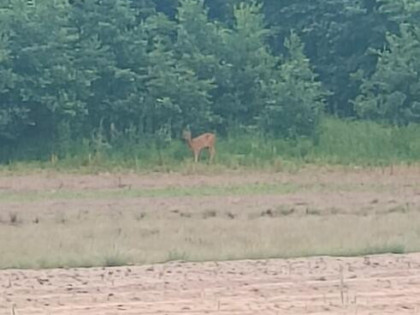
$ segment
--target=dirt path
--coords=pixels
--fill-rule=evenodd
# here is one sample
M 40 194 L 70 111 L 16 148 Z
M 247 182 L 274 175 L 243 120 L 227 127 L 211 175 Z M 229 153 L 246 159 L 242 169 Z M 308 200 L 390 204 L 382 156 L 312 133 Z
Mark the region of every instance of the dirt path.
M 0 272 L 0 314 L 32 314 L 76 315 L 103 314 L 239 314 L 243 315 L 266 314 L 418 314 L 420 310 L 420 253 L 400 256 L 387 255 L 361 258 L 312 258 L 308 259 L 194 263 L 173 262 L 168 264 L 137 267 L 129 267 L 28 271 L 13 270 Z

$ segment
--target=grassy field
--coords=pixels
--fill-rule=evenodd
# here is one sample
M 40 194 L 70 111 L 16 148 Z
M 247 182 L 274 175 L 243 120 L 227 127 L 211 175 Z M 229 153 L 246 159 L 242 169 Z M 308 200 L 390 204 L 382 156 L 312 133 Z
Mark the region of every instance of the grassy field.
M 400 166 L 376 168 L 360 168 L 307 166 L 291 172 L 254 171 L 250 170 L 230 171 L 211 171 L 212 167 L 196 173 L 100 173 L 95 175 L 71 174 L 48 170 L 26 175 L 4 174 L 0 179 L 0 268 L 40 268 L 82 266 L 105 266 L 162 262 L 170 260 L 190 260 L 195 261 L 330 255 L 348 256 L 390 252 L 400 253 L 420 250 L 420 167 Z
M 68 145 L 63 152 L 47 151 L 39 144 L 9 151 L 10 160 L 5 159 L 6 153 L 2 147 L 3 163 L 0 170 L 0 268 L 31 268 L 136 264 L 160 262 L 170 260 L 215 260 L 322 255 L 358 255 L 388 252 L 400 253 L 420 250 L 420 229 L 417 224 L 420 218 L 420 149 L 419 126 L 414 125 L 401 128 L 385 127 L 375 123 L 346 121 L 328 118 L 322 122 L 318 136 L 313 139 L 267 139 L 258 134 L 242 130 L 233 130 L 228 137 L 218 137 L 216 162 L 212 165 L 191 163 L 191 154 L 183 142 L 175 140 L 160 147 L 139 138 L 93 148 L 86 142 Z
M 375 167 L 383 167 L 391 165 L 406 165 L 417 164 L 420 159 L 420 124 L 401 127 L 384 126 L 377 123 L 364 121 L 348 121 L 330 118 L 325 118 L 320 125 L 317 135 L 312 138 L 284 139 L 266 138 L 255 131 L 238 129 L 230 131 L 228 136 L 217 136 L 216 147 L 217 152 L 215 165 L 211 169 L 199 164 L 198 171 L 210 173 L 241 169 L 243 170 L 296 171 L 306 164 Z M 0 147 L 0 172 L 17 174 L 46 169 L 69 172 L 85 173 L 128 171 L 142 172 L 146 171 L 196 173 L 197 168 L 190 163 L 192 157 L 185 143 L 180 138 L 158 145 L 154 140 L 139 137 L 123 137 L 112 143 L 99 143 L 86 140 L 70 142 L 65 146 L 58 144 L 50 148 L 41 140 L 9 147 L 5 146 Z M 205 161 L 208 154 L 204 153 L 202 157 Z

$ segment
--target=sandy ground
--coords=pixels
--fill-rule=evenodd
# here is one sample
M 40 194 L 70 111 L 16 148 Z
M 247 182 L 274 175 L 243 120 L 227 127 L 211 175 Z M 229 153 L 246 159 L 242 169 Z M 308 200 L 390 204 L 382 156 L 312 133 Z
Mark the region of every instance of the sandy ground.
M 92 175 L 66 174 L 46 171 L 30 175 L 4 175 L 0 177 L 0 191 L 40 191 L 66 189 L 65 190 L 131 188 L 144 188 L 142 189 L 173 187 L 195 187 L 201 185 L 233 185 L 255 183 L 284 183 L 291 182 L 303 184 L 309 183 L 328 184 L 334 183 L 366 185 L 375 184 L 390 185 L 408 187 L 419 184 L 420 167 L 407 167 L 402 166 L 398 167 L 375 168 L 369 169 L 356 167 L 352 168 L 326 167 L 309 167 L 292 172 L 231 171 L 225 171 L 213 174 L 149 173 L 142 174 L 132 173 L 119 174 L 111 173 L 103 173 Z
M 293 173 L 268 173 L 236 172 L 210 175 L 156 174 L 121 174 L 75 175 L 52 173 L 0 177 L 0 193 L 22 194 L 26 199 L 28 193 L 98 191 L 113 192 L 123 189 L 163 189 L 173 187 L 202 187 L 254 184 L 296 184 L 299 188 L 290 192 L 247 195 L 155 197 L 128 197 L 124 195 L 105 198 L 49 198 L 45 196 L 32 200 L 8 200 L 0 203 L 1 249 L 11 246 L 11 251 L 25 255 L 38 244 L 35 252 L 42 256 L 49 250 L 60 250 L 71 234 L 89 232 L 94 220 L 104 220 L 104 227 L 97 233 L 100 240 L 107 234 L 121 247 L 134 248 L 139 239 L 149 237 L 145 233 L 155 229 L 157 234 L 151 233 L 149 245 L 136 249 L 149 251 L 154 246 L 161 246 L 176 234 L 176 242 L 189 242 L 187 236 L 216 226 L 227 235 L 223 242 L 229 243 L 229 232 L 239 228 L 260 228 L 247 234 L 253 243 L 244 240 L 245 234 L 232 235 L 232 244 L 257 244 L 264 240 L 267 246 L 280 239 L 281 232 L 289 227 L 291 238 L 284 237 L 284 242 L 298 241 L 306 233 L 293 235 L 292 229 L 317 224 L 319 242 L 327 243 L 334 236 L 322 231 L 325 227 L 352 222 L 363 229 L 379 222 L 383 225 L 372 235 L 380 237 L 393 232 L 391 228 L 394 221 L 409 234 L 401 233 L 397 241 L 403 243 L 407 239 L 416 240 L 420 231 L 416 222 L 420 212 L 420 168 L 362 169 L 308 169 Z M 420 254 L 386 255 L 355 258 L 319 258 L 194 263 L 174 262 L 166 264 L 104 268 L 32 270 L 0 270 L 0 315 L 79 314 L 274 314 L 420 314 Z M 197 250 L 204 246 L 212 247 L 212 236 L 207 240 L 203 234 L 198 243 L 185 248 Z M 16 225 L 8 224 L 8 215 L 13 212 L 17 214 L 21 222 Z M 128 236 L 118 238 L 122 232 L 130 235 L 133 243 L 127 243 Z M 31 238 L 35 232 L 39 235 L 32 245 Z M 337 244 L 350 237 L 344 234 Z M 42 245 L 49 239 L 50 249 Z M 119 226 L 130 228 L 125 233 Z M 53 239 L 50 230 L 58 233 Z M 60 243 L 54 248 L 54 238 Z
M 167 264 L 151 266 L 32 271 L 11 270 L 0 272 L 0 314 L 52 314 L 56 315 L 123 314 L 274 314 L 420 314 L 420 254 L 397 256 L 389 255 L 358 258 L 312 258 L 306 259 L 194 263 L 173 262 Z

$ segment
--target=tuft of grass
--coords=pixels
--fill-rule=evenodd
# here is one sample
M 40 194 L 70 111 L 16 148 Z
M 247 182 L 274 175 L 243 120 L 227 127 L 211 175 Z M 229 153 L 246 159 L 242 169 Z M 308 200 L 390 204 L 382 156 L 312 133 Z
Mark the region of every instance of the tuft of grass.
M 372 255 L 391 254 L 403 254 L 407 252 L 404 245 L 395 243 L 396 244 L 388 244 L 369 246 L 355 250 L 349 251 L 344 250 L 340 251 L 337 251 L 337 253 L 331 256 L 353 257 Z
M 111 253 L 113 254 L 109 254 L 104 257 L 103 256 L 103 261 L 102 266 L 109 267 L 113 267 L 129 265 L 130 263 L 128 259 L 125 255 L 123 255 L 120 253 Z
M 205 210 L 202 215 L 202 216 L 204 219 L 211 218 L 215 218 L 217 216 L 217 212 L 216 210 L 208 209 L 210 210 Z
M 18 214 L 15 212 L 9 212 L 9 223 L 12 225 L 16 225 L 20 223 L 20 220 Z
M 147 214 L 144 212 L 139 212 L 141 213 L 136 213 L 134 216 L 136 220 L 136 221 L 140 221 L 144 219 L 145 218 Z
M 167 262 L 176 261 L 188 261 L 189 259 L 189 257 L 186 252 L 181 251 L 177 250 L 170 250 L 167 256 L 166 260 L 162 261 L 163 263 Z

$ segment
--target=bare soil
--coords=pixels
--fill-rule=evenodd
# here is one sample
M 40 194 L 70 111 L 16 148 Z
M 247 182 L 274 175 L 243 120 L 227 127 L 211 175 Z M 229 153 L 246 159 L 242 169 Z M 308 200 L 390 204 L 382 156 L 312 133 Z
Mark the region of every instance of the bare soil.
M 420 254 L 398 256 L 388 255 L 359 258 L 310 258 L 306 259 L 192 263 L 173 262 L 168 264 L 147 266 L 35 271 L 9 270 L 0 273 L 0 314 L 29 314 L 33 315 L 50 314 L 60 315 L 119 314 L 236 314 L 240 315 L 269 314 L 418 314 L 420 310 Z
M 0 272 L 0 315 L 43 314 L 362 314 L 420 314 L 420 254 L 364 256 L 363 252 L 420 251 L 420 167 L 396 167 L 387 169 L 307 168 L 293 173 L 247 172 L 234 171 L 215 174 L 109 174 L 83 175 L 48 172 L 21 176 L 0 176 L 0 268 L 7 268 Z M 325 254 L 362 255 L 357 258 L 340 258 L 318 257 L 311 258 L 246 260 L 242 259 L 316 255 Z M 237 188 L 235 193 L 205 193 L 208 187 Z M 121 267 L 71 268 L 75 265 L 105 265 L 114 263 L 128 265 Z M 172 196 L 166 192 L 185 187 L 185 193 Z M 147 190 L 159 192 L 152 196 L 131 194 Z M 42 269 L 42 267 L 68 266 L 62 269 Z M 182 260 L 219 261 L 188 263 Z M 165 264 L 151 264 L 167 260 L 176 260 Z M 19 266 L 40 270 L 18 269 Z M 195 194 L 187 195 L 190 188 Z

